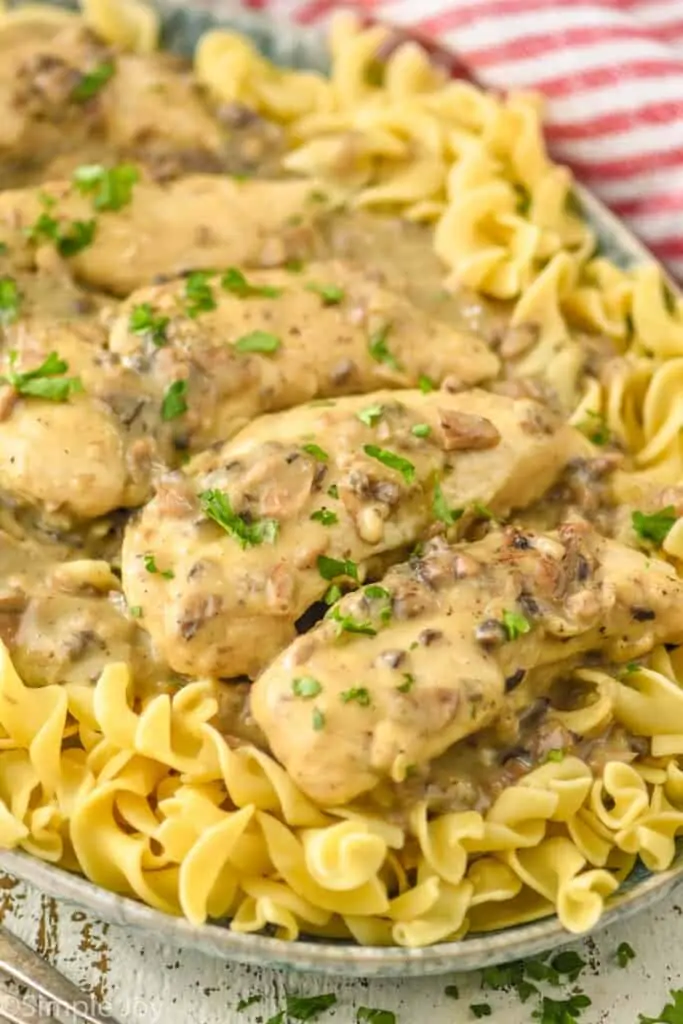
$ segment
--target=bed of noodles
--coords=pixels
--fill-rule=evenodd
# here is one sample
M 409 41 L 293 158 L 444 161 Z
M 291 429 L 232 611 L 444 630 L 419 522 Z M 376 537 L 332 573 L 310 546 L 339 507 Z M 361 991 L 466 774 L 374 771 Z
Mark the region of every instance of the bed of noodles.
M 244 933 L 269 927 L 290 941 L 303 933 L 368 943 L 419 946 L 526 921 L 554 912 L 570 932 L 589 930 L 639 857 L 652 872 L 670 866 L 683 817 L 683 653 L 656 649 L 645 666 L 618 677 L 581 669 L 575 675 L 593 696 L 583 709 L 556 714 L 577 736 L 597 736 L 613 721 L 650 740 L 650 755 L 633 762 L 609 761 L 599 777 L 573 755 L 537 768 L 504 791 L 485 814 L 472 811 L 430 816 L 424 803 L 414 806 L 406 829 L 346 808 L 329 811 L 311 804 L 273 759 L 253 747 L 231 747 L 211 723 L 217 710 L 210 682 L 196 681 L 171 694 L 136 702 L 127 665 L 110 665 L 95 686 L 25 686 L 0 646 L 0 843 L 87 876 L 93 882 L 199 924 L 213 917 Z M 199 42 L 195 60 L 197 78 L 217 100 L 244 102 L 286 127 L 290 144 L 288 169 L 346 190 L 348 203 L 380 212 L 385 208 L 433 226 L 433 245 L 447 271 L 445 280 L 513 304 L 512 323 L 538 323 L 539 341 L 519 362 L 520 375 L 542 369 L 562 396 L 578 372 L 582 330 L 609 336 L 623 352 L 607 380 L 592 380 L 571 421 L 598 413 L 633 458 L 634 472 L 618 477 L 623 501 L 645 481 L 677 485 L 682 479 L 683 371 L 683 303 L 669 293 L 655 264 L 625 272 L 594 253 L 594 238 L 573 203 L 571 174 L 551 162 L 544 148 L 539 100 L 528 94 L 499 99 L 461 82 L 447 81 L 414 43 L 391 51 L 379 76 L 376 56 L 390 36 L 384 27 L 361 28 L 349 15 L 340 15 L 331 33 L 331 75 L 282 70 L 267 63 L 246 39 L 228 31 L 211 31 Z M 154 11 L 134 0 L 82 0 L 82 15 L 101 36 L 120 47 L 152 52 L 160 29 Z M 0 15 L 0 32 L 15 19 L 70 20 L 80 15 L 31 4 Z M 663 544 L 663 554 L 676 564 L 683 558 L 683 520 L 678 520 Z M 352 131 L 356 143 L 353 181 L 339 179 L 339 157 Z

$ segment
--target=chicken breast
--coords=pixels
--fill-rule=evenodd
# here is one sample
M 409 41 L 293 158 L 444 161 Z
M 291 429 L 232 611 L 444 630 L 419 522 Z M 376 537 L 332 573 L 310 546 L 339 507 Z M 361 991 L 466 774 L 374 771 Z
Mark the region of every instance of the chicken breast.
M 344 804 L 374 787 L 382 777 L 402 781 L 411 765 L 422 765 L 491 722 L 523 687 L 527 696 L 551 677 L 549 666 L 567 665 L 583 652 L 603 652 L 606 658 L 621 662 L 649 651 L 656 643 L 683 641 L 683 583 L 669 565 L 599 536 L 585 521 L 566 524 L 552 535 L 524 533 L 514 528 L 495 532 L 476 544 L 451 548 L 442 541 L 430 545 L 424 555 L 392 569 L 380 583 L 342 598 L 325 620 L 283 652 L 252 687 L 251 709 L 273 752 L 304 792 L 324 806 Z
M 150 496 L 153 465 L 170 457 L 170 437 L 167 444 L 158 401 L 144 390 L 144 382 L 103 349 L 106 335 L 95 323 L 84 321 L 43 322 L 26 319 L 6 329 L 6 347 L 0 358 L 0 373 L 5 381 L 0 387 L 0 493 L 12 504 L 33 506 L 43 522 L 56 529 L 66 529 L 73 520 L 95 518 L 118 508 L 140 505 Z
M 64 546 L 37 542 L 35 538 L 13 536 L 0 529 L 0 636 L 11 652 L 17 670 L 29 685 L 36 686 L 67 682 L 86 684 L 94 682 L 108 662 L 125 662 L 130 664 L 140 687 L 167 676 L 161 667 L 154 664 L 146 635 L 139 630 L 122 597 L 119 581 L 106 561 L 81 558 Z
M 110 349 L 122 358 L 124 364 L 149 379 L 149 387 L 158 389 L 160 397 L 181 380 L 187 411 L 172 422 L 180 446 L 196 451 L 229 437 L 260 413 L 292 407 L 315 398 L 371 391 L 383 386 L 415 388 L 422 379 L 430 388 L 446 380 L 460 388 L 494 377 L 500 364 L 481 339 L 455 330 L 411 305 L 403 297 L 368 279 L 363 271 L 341 261 L 321 261 L 295 273 L 280 269 L 243 273 L 233 268 L 222 275 L 201 274 L 134 293 L 110 324 Z
M 0 161 L 3 165 L 2 187 L 9 187 L 32 171 L 39 174 L 58 157 L 63 170 L 75 168 L 80 163 L 91 162 L 91 148 L 96 144 L 97 162 L 130 159 L 141 160 L 156 176 L 166 177 L 190 171 L 218 171 L 225 166 L 225 137 L 220 125 L 203 102 L 191 73 L 177 58 L 160 54 L 142 55 L 114 52 L 81 24 L 61 26 L 54 23 L 37 32 L 36 22 L 14 26 L 8 44 L 0 49 Z
M 78 281 L 122 297 L 161 278 L 173 277 L 198 269 L 260 264 L 274 266 L 308 254 L 309 228 L 325 212 L 326 204 L 312 199 L 311 184 L 305 181 L 239 180 L 205 175 L 191 175 L 166 185 L 140 180 L 131 187 L 129 197 L 114 210 L 97 211 L 95 193 L 85 193 L 73 182 L 50 183 L 38 189 L 0 191 L 0 239 L 17 259 L 30 262 L 42 246 L 59 247 Z
M 387 391 L 311 405 L 256 420 L 231 441 L 193 459 L 184 473 L 170 477 L 125 533 L 123 551 L 123 581 L 128 603 L 142 607 L 141 625 L 149 631 L 160 654 L 179 672 L 200 676 L 255 676 L 295 635 L 296 621 L 335 584 L 357 586 L 371 571 L 373 558 L 399 555 L 440 519 L 442 528 L 470 515 L 503 514 L 536 498 L 555 480 L 565 463 L 587 448 L 585 439 L 535 402 L 505 398 L 478 391 L 457 394 Z M 149 571 L 150 557 L 158 571 Z

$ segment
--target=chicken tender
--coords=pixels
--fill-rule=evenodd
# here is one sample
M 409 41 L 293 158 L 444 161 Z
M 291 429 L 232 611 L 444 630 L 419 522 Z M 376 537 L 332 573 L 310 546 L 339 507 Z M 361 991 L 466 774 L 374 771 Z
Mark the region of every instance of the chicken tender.
M 529 704 L 529 696 L 551 676 L 551 666 L 566 665 L 583 652 L 602 652 L 606 658 L 622 662 L 651 650 L 656 643 L 683 641 L 683 584 L 671 566 L 599 536 L 586 522 L 567 523 L 552 535 L 524 533 L 514 528 L 494 532 L 478 543 L 460 547 L 436 541 L 423 555 L 391 570 L 380 583 L 344 597 L 325 620 L 283 652 L 252 687 L 251 708 L 274 753 L 303 791 L 323 805 L 341 805 L 372 789 L 383 777 L 402 782 L 410 765 L 423 765 L 493 721 L 507 703 Z
M 295 635 L 297 619 L 332 586 L 359 584 L 367 577 L 377 556 L 397 558 L 436 523 L 446 528 L 472 513 L 503 514 L 540 496 L 554 481 L 565 464 L 589 446 L 581 434 L 562 424 L 542 405 L 476 391 L 457 394 L 387 391 L 306 406 L 256 420 L 231 441 L 192 459 L 186 470 L 163 482 L 154 500 L 127 526 L 123 550 L 123 582 L 128 602 L 142 609 L 141 625 L 149 631 L 160 653 L 176 671 L 196 676 L 255 676 Z
M 495 377 L 500 363 L 482 341 L 424 313 L 401 296 L 368 279 L 364 272 L 338 260 L 310 264 L 300 273 L 277 270 L 242 272 L 234 268 L 221 275 L 201 274 L 134 293 L 110 324 L 110 347 L 128 367 L 144 376 L 161 397 L 172 387 L 182 387 L 186 410 L 172 421 L 179 446 L 195 451 L 226 439 L 260 413 L 288 408 L 318 397 L 367 392 L 382 387 L 416 387 L 421 380 L 431 387 L 446 380 L 461 388 Z
M 0 191 L 0 239 L 16 257 L 29 261 L 42 246 L 58 246 L 78 281 L 115 295 L 126 296 L 139 287 L 195 270 L 245 264 L 274 266 L 307 254 L 311 241 L 307 229 L 325 212 L 326 204 L 312 200 L 311 184 L 305 181 L 239 180 L 206 175 L 191 175 L 165 185 L 140 179 L 131 186 L 129 196 L 117 200 L 117 208 L 98 211 L 95 205 L 97 194 L 72 182 L 53 182 L 39 188 Z
M 34 23 L 16 26 L 0 51 L 0 157 L 3 187 L 10 186 L 32 170 L 39 175 L 57 158 L 64 172 L 92 159 L 91 148 L 101 163 L 104 152 L 112 162 L 123 159 L 141 160 L 156 176 L 165 177 L 189 171 L 218 171 L 225 166 L 225 137 L 219 124 L 203 102 L 192 75 L 177 58 L 161 54 L 141 55 L 115 52 L 81 24 L 74 26 L 44 25 L 41 33 Z
M 26 319 L 7 329 L 6 349 L 0 357 L 0 370 L 4 383 L 0 385 L 0 491 L 6 502 L 33 507 L 45 523 L 62 530 L 73 521 L 98 517 L 118 508 L 141 505 L 150 495 L 153 466 L 160 458 L 169 459 L 171 452 L 157 399 L 144 390 L 144 382 L 103 348 L 107 335 L 91 321 L 42 323 Z

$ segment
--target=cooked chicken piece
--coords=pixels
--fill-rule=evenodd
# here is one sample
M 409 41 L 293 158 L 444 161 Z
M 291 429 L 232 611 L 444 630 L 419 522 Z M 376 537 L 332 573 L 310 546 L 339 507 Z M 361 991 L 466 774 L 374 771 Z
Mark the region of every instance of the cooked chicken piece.
M 64 682 L 87 683 L 94 682 L 108 662 L 125 662 L 130 664 L 141 687 L 169 674 L 152 661 L 148 640 L 126 609 L 118 580 L 106 562 L 88 559 L 72 560 L 75 555 L 63 546 L 42 544 L 28 538 L 18 539 L 0 530 L 0 636 L 9 648 L 18 671 L 27 684 L 36 686 Z
M 143 55 L 115 52 L 82 26 L 53 27 L 53 32 L 35 32 L 35 24 L 13 30 L 12 47 L 3 47 L 0 56 L 0 163 L 4 164 L 3 188 L 16 183 L 21 171 L 43 168 L 58 156 L 69 171 L 85 160 L 93 143 L 97 143 L 98 163 L 129 159 L 140 160 L 155 176 L 166 177 L 193 171 L 218 171 L 225 167 L 225 138 L 219 124 L 204 104 L 188 67 L 177 58 L 163 54 Z
M 457 394 L 386 391 L 314 404 L 256 420 L 230 442 L 196 457 L 184 471 L 164 481 L 155 498 L 126 529 L 123 552 L 124 589 L 129 603 L 143 607 L 143 623 L 161 654 L 176 671 L 193 675 L 254 676 L 294 637 L 296 622 L 333 582 L 353 585 L 366 578 L 373 558 L 397 555 L 416 541 L 435 520 L 452 523 L 476 502 L 501 515 L 542 495 L 568 460 L 585 450 L 585 439 L 534 402 L 513 400 L 478 391 Z M 150 554 L 160 571 L 148 572 Z
M 310 227 L 325 211 L 325 203 L 311 201 L 311 184 L 304 181 L 245 181 L 194 174 L 165 186 L 142 180 L 133 185 L 130 200 L 116 210 L 96 211 L 92 194 L 83 194 L 74 182 L 49 183 L 42 188 L 0 192 L 0 239 L 18 259 L 29 260 L 38 246 L 66 245 L 69 264 L 77 280 L 117 295 L 125 295 L 162 277 L 174 277 L 193 270 L 245 264 L 275 266 L 307 253 Z
M 45 522 L 58 529 L 68 528 L 69 521 L 97 517 L 117 508 L 140 505 L 150 496 L 153 462 L 170 454 L 158 401 L 145 391 L 143 382 L 102 347 L 107 336 L 95 323 L 83 321 L 45 323 L 26 319 L 6 329 L 6 346 L 0 358 L 0 373 L 8 382 L 0 384 L 0 489 L 6 502 L 35 507 Z
M 423 377 L 435 385 L 450 377 L 466 387 L 495 376 L 499 361 L 478 338 L 458 332 L 414 307 L 402 297 L 367 279 L 364 272 L 338 260 L 311 264 L 297 274 L 282 269 L 244 273 L 233 269 L 222 275 L 200 275 L 133 293 L 110 325 L 110 348 L 132 369 L 149 378 L 149 389 L 157 388 L 161 397 L 175 381 L 184 381 L 186 412 L 172 422 L 179 443 L 193 452 L 228 438 L 260 413 L 292 407 L 318 397 L 367 392 L 383 386 L 415 387 Z
M 683 642 L 683 583 L 669 565 L 601 537 L 584 520 L 563 525 L 556 534 L 525 534 L 513 528 L 495 532 L 476 544 L 452 547 L 438 540 L 422 556 L 391 570 L 377 586 L 344 597 L 321 624 L 291 644 L 252 686 L 251 708 L 273 751 L 303 791 L 323 805 L 344 804 L 374 787 L 381 778 L 403 779 L 411 766 L 425 764 L 465 737 L 479 731 L 499 714 L 507 701 L 515 701 L 517 686 L 524 694 L 523 706 L 552 674 L 550 670 L 589 650 L 619 662 L 644 654 L 658 642 Z M 366 635 L 352 635 L 361 624 Z

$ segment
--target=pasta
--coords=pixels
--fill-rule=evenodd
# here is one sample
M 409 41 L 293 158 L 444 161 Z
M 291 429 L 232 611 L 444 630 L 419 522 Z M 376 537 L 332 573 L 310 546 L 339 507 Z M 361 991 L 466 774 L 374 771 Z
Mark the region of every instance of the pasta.
M 394 737 L 419 717 L 427 737 L 463 709 L 444 684 L 432 715 L 414 696 L 414 664 L 442 634 L 425 628 L 404 649 L 372 651 L 377 674 L 400 673 L 389 689 L 390 726 L 366 730 L 372 797 L 361 789 L 352 802 L 314 798 L 261 737 L 222 729 L 226 684 L 199 671 L 180 680 L 156 664 L 149 642 L 136 659 L 129 633 L 144 609 L 126 605 L 126 545 L 122 575 L 82 552 L 56 585 L 53 563 L 38 566 L 53 590 L 28 595 L 34 635 L 59 616 L 78 620 L 71 647 L 97 648 L 102 593 L 114 594 L 118 632 L 82 671 L 25 672 L 17 630 L 0 647 L 0 848 L 21 850 L 195 925 L 218 919 L 238 933 L 268 931 L 289 942 L 308 935 L 411 948 L 534 920 L 554 912 L 569 933 L 590 930 L 638 859 L 652 872 L 672 865 L 683 824 L 683 649 L 644 625 L 604 647 L 599 630 L 575 650 L 559 676 L 506 665 L 504 703 L 485 715 L 488 690 L 473 687 L 470 730 L 460 730 L 444 755 L 416 765 Z M 418 255 L 439 268 L 438 302 L 475 294 L 465 326 L 475 334 L 482 308 L 497 328 L 485 340 L 496 346 L 505 371 L 491 387 L 525 402 L 552 394 L 553 413 L 524 410 L 523 431 L 552 437 L 564 419 L 575 428 L 573 446 L 551 480 L 561 490 L 577 465 L 620 463 L 607 485 L 611 535 L 669 565 L 671 587 L 683 573 L 683 447 L 683 304 L 654 264 L 623 271 L 596 251 L 596 240 L 576 203 L 571 175 L 545 152 L 540 98 L 525 93 L 499 98 L 445 76 L 418 45 L 343 13 L 332 24 L 329 75 L 274 67 L 245 37 L 219 28 L 206 33 L 195 50 L 194 74 L 208 101 L 248 131 L 262 117 L 277 149 L 280 172 L 311 180 L 306 202 L 361 218 L 409 225 L 429 243 Z M 253 550 L 276 545 L 282 501 L 300 510 L 304 473 L 317 498 L 330 462 L 318 432 L 292 456 L 281 456 L 292 421 L 283 416 L 277 438 L 247 427 L 226 467 L 196 456 L 207 487 L 191 495 L 176 463 L 151 507 L 182 525 L 184 545 L 197 525 L 210 540 L 186 576 L 220 575 L 222 548 L 207 531 L 216 528 L 240 546 L 253 581 L 261 570 Z M 218 286 L 272 324 L 269 307 L 302 261 L 256 219 L 262 270 L 208 273 L 202 264 L 153 273 L 125 305 L 126 329 L 140 349 L 129 362 L 140 378 L 157 359 L 174 369 L 201 312 L 215 310 Z M 81 16 L 35 4 L 0 12 L 0 46 L 20 29 L 48 38 L 84 24 L 146 76 L 160 37 L 159 17 L 140 0 L 81 0 Z M 320 629 L 375 639 L 391 616 L 390 574 L 364 579 L 354 561 L 323 555 L 315 530 L 340 522 L 339 489 L 327 480 L 324 501 L 304 523 L 331 608 Z M 481 535 L 499 514 L 474 498 L 453 509 L 430 472 L 428 549 L 403 627 L 433 602 L 450 542 L 464 540 L 448 570 L 449 583 L 475 575 Z M 212 402 L 216 370 L 201 344 L 161 398 L 149 381 L 131 396 L 122 375 L 100 404 L 126 404 L 127 426 L 154 402 L 162 410 L 130 444 L 133 472 L 148 472 L 157 452 L 146 443 L 188 412 L 188 385 L 198 375 Z M 151 190 L 178 172 L 154 144 L 152 156 L 113 180 L 100 165 L 80 167 L 62 188 L 113 219 L 142 174 Z M 392 476 L 373 489 L 367 466 L 340 449 L 349 464 L 346 513 L 368 545 L 381 536 L 400 497 Z M 456 410 L 431 423 L 409 423 L 410 446 L 440 430 L 450 459 L 495 448 L 501 433 L 489 418 Z M 265 412 L 279 407 L 281 338 L 259 328 L 236 339 L 231 349 L 261 360 L 259 392 Z M 524 641 L 536 613 L 487 612 L 478 638 L 488 654 L 471 671 L 485 679 L 501 643 Z M 43 239 L 30 273 L 67 274 L 74 238 L 49 219 L 57 198 L 41 191 Z M 256 436 L 263 454 L 242 483 L 248 497 L 264 483 L 272 514 L 240 516 L 221 495 L 222 479 L 245 461 Z M 275 634 L 295 604 L 296 577 L 281 560 L 266 577 L 266 632 Z M 370 323 L 369 354 L 389 382 L 400 370 L 380 308 Z M 75 523 L 22 493 L 4 515 L 28 504 L 29 522 L 68 541 Z M 287 701 L 301 700 L 316 732 L 328 716 L 317 676 L 294 677 Z M 547 643 L 573 642 L 593 611 L 585 592 L 576 594 L 569 628 L 554 605 Z M 13 349 L 1 384 L 14 390 L 4 420 L 22 395 L 46 398 L 39 371 L 17 372 Z M 193 640 L 209 614 L 200 590 L 169 629 L 173 643 Z M 386 432 L 399 407 L 386 390 L 349 418 Z M 499 534 L 520 550 L 547 509 L 540 499 Z M 364 445 L 363 455 L 415 485 L 415 464 L 377 445 Z M 97 295 L 92 344 L 110 357 L 111 298 Z M 159 584 L 174 577 L 171 546 L 134 556 Z M 340 698 L 348 715 L 360 715 L 373 701 L 365 679 L 350 679 Z M 319 405 L 354 392 L 355 365 L 341 360 Z M 555 533 L 535 537 L 549 576 L 559 543 L 580 530 L 571 518 Z M 346 298 L 338 284 L 301 278 L 333 318 Z M 87 103 L 113 72 L 108 58 L 77 83 Z M 185 132 L 181 110 L 181 175 L 197 171 L 195 134 Z M 307 237 L 317 222 L 297 213 L 282 218 L 280 234 Z M 312 630 L 287 649 L 292 664 L 304 665 L 320 634 Z M 112 518 L 96 521 L 86 543 L 103 545 L 118 528 Z M 419 373 L 420 390 L 464 390 L 456 374 L 436 382 Z M 350 314 L 364 330 L 373 301 L 364 294 Z M 523 717 L 541 701 L 550 739 Z M 256 599 L 246 583 L 234 599 L 256 620 Z M 630 617 L 642 626 L 656 615 L 632 601 Z M 179 455 L 190 446 L 184 424 L 171 445 Z M 188 220 L 192 245 L 213 230 Z M 289 467 L 284 497 L 269 485 L 282 470 Z M 0 337 L 16 318 L 0 303 Z M 214 135 L 201 156 L 216 173 Z M 184 272 L 173 295 L 156 278 L 178 278 Z M 356 618 L 341 595 L 353 586 Z M 118 140 L 119 110 L 105 128 Z M 513 739 L 528 740 L 529 751 L 516 755 Z M 589 560 L 581 553 L 573 562 L 590 575 Z M 246 155 L 265 144 L 247 136 Z M 319 261 L 316 271 L 333 273 L 333 261 Z M 97 231 L 78 217 L 70 229 Z M 330 746 L 344 732 L 333 719 Z M 57 613 L 40 605 L 58 594 Z M 22 223 L 20 208 L 0 222 Z M 586 518 L 605 512 L 597 498 Z M 23 543 L 24 519 L 11 520 Z M 482 758 L 472 767 L 474 739 Z

